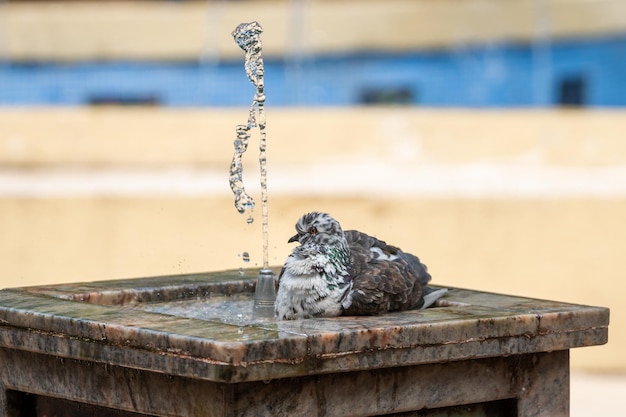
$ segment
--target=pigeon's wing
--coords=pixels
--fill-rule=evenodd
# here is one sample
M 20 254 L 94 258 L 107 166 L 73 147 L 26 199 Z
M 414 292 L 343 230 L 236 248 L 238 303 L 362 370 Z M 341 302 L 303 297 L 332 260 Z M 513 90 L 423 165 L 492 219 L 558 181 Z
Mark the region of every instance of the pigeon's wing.
M 283 266 L 279 274 L 274 276 L 274 286 L 276 291 L 277 291 L 280 285 L 280 282 L 285 271 L 285 266 Z
M 346 315 L 367 315 L 378 314 L 390 311 L 419 308 L 424 304 L 423 297 L 427 284 L 431 278 L 425 265 L 421 263 L 416 256 L 403 252 L 398 248 L 366 234 L 356 231 L 345 231 L 351 252 L 352 268 L 351 273 L 353 284 L 350 300 L 350 304 L 345 310 Z

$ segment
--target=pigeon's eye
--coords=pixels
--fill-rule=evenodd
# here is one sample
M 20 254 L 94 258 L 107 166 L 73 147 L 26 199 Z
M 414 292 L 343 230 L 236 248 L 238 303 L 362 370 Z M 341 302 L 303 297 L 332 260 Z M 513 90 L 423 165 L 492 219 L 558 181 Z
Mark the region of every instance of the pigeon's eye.
M 316 227 L 311 227 L 309 230 L 309 234 L 314 235 L 318 233 L 318 231 Z

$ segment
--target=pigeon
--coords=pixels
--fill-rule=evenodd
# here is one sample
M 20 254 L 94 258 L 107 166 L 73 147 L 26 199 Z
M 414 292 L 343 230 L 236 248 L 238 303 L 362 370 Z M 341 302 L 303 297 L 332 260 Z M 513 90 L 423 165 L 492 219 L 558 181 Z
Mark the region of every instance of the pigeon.
M 415 256 L 376 238 L 355 230 L 343 231 L 339 222 L 327 213 L 312 212 L 303 215 L 295 225 L 297 233 L 287 241 L 300 243 L 287 258 L 277 280 L 277 292 L 275 304 L 275 315 L 278 320 L 288 320 L 347 315 L 374 315 L 410 309 L 423 309 L 430 306 L 448 290 L 432 289 L 426 285 L 431 279 L 426 266 Z

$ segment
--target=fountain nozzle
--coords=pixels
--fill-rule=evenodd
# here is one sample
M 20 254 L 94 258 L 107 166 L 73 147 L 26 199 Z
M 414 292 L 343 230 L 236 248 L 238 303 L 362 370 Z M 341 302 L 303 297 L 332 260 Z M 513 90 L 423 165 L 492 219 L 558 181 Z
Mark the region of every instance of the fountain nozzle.
M 272 270 L 268 268 L 264 268 L 259 271 L 255 292 L 254 303 L 254 315 L 257 317 L 274 318 L 274 305 L 276 298 L 274 278 L 274 274 Z

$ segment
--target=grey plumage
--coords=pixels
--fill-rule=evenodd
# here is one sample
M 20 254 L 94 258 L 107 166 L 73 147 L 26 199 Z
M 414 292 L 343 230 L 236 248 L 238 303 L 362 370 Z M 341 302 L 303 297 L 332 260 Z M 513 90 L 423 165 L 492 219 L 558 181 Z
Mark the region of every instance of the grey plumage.
M 278 319 L 294 319 L 316 317 L 329 317 L 341 315 L 374 315 L 391 311 L 424 308 L 433 304 L 446 290 L 433 290 L 426 285 L 432 279 L 425 265 L 415 256 L 376 238 L 355 230 L 343 231 L 339 223 L 327 213 L 313 212 L 301 216 L 296 225 L 297 234 L 288 241 L 301 243 L 288 257 L 278 278 L 278 287 L 275 312 Z

